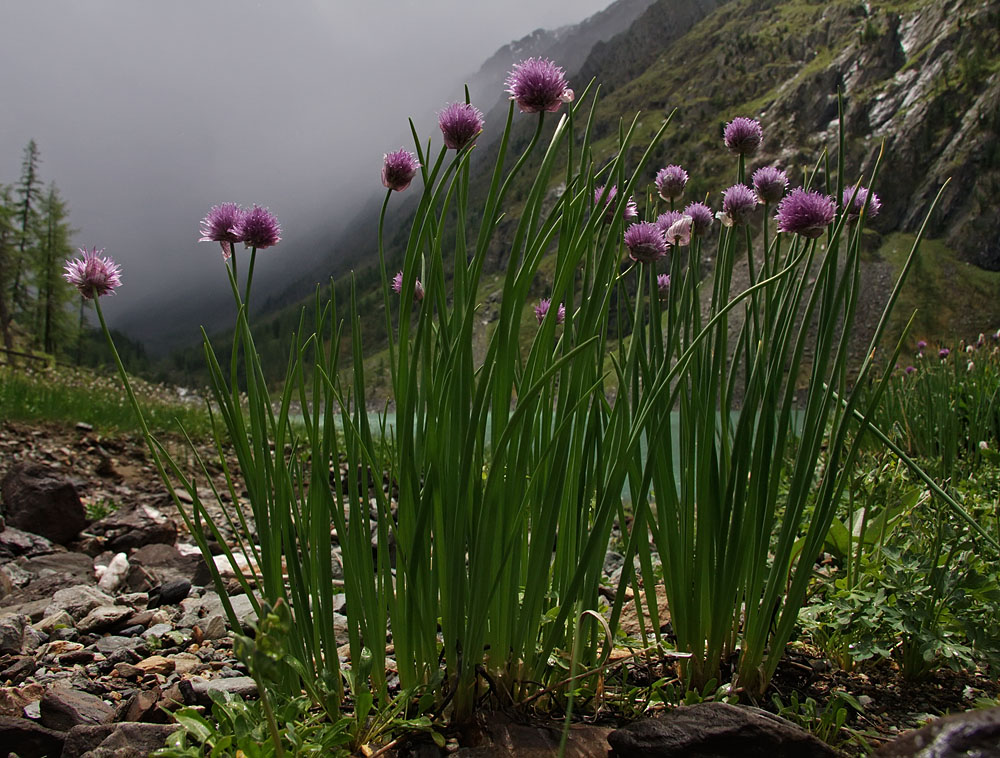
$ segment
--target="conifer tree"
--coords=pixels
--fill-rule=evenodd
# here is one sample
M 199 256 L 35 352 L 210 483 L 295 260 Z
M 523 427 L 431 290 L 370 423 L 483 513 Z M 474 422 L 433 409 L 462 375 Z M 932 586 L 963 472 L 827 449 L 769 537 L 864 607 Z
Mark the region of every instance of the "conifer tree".
M 11 317 L 7 294 L 10 283 L 8 280 L 11 267 L 12 250 L 14 237 L 12 189 L 10 186 L 0 185 L 0 331 L 2 335 L 4 347 L 7 351 L 12 351 L 14 347 L 10 327 Z M 8 354 L 8 360 L 13 361 L 13 356 Z
M 31 266 L 29 258 L 36 239 L 38 213 L 37 209 L 41 196 L 42 186 L 38 171 L 40 156 L 36 142 L 32 139 L 25 148 L 21 176 L 15 190 L 18 197 L 15 207 L 19 232 L 16 252 L 12 263 L 14 273 L 11 286 L 10 312 L 8 316 L 8 324 L 16 312 L 26 313 L 30 311 L 25 280 L 25 272 Z
M 73 289 L 62 279 L 61 263 L 72 254 L 70 239 L 73 232 L 69 225 L 67 207 L 53 181 L 49 186 L 39 205 L 40 218 L 37 261 L 35 273 L 35 284 L 38 295 L 38 325 L 36 335 L 45 353 L 54 353 L 58 344 L 64 342 L 69 335 L 66 307 L 72 301 Z

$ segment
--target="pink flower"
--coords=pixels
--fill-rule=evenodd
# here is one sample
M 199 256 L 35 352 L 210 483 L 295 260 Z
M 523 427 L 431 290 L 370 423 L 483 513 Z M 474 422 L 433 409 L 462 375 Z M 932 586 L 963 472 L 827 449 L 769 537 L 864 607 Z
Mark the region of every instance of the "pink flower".
M 111 259 L 100 255 L 105 250 L 94 247 L 90 252 L 83 248 L 78 251 L 83 254 L 82 258 L 68 260 L 65 266 L 64 279 L 78 289 L 84 298 L 91 299 L 109 294 L 113 294 L 115 289 L 121 285 L 120 266 Z

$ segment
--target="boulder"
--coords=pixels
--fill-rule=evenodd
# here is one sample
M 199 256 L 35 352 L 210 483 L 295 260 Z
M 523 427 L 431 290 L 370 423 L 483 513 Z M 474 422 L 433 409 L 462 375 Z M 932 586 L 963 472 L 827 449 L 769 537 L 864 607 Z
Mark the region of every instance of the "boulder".
M 143 758 L 155 750 L 163 747 L 167 737 L 177 730 L 177 725 L 137 723 L 121 723 L 104 725 L 76 726 L 67 733 L 61 758 Z
M 57 471 L 43 465 L 22 463 L 14 466 L 7 474 L 0 485 L 6 523 L 10 526 L 45 537 L 53 542 L 64 545 L 74 540 L 87 523 L 84 508 L 74 485 Z
M 23 718 L 16 718 L 0 716 L 0 741 L 3 751 L 15 754 L 21 758 L 50 758 L 54 756 L 59 756 L 63 748 L 65 736 L 63 732 L 50 729 Z
M 917 730 L 907 732 L 881 748 L 875 755 L 880 758 L 1000 758 L 1000 706 L 988 709 L 977 710 L 945 716 L 934 721 Z
M 727 756 L 746 758 L 836 758 L 839 753 L 808 732 L 775 715 L 756 708 L 735 706 L 717 701 L 674 708 L 657 717 L 632 723 L 611 733 L 608 740 L 617 758 L 723 758 Z
M 147 545 L 135 551 L 130 558 L 131 567 L 127 581 L 129 588 L 140 591 L 148 591 L 157 586 L 175 582 L 184 581 L 191 585 L 205 585 L 212 579 L 207 566 L 200 555 L 182 555 L 174 545 L 156 543 Z
M 44 726 L 60 731 L 67 731 L 75 726 L 83 724 L 102 724 L 112 722 L 115 716 L 115 709 L 96 696 L 86 692 L 61 686 L 49 689 L 41 699 L 41 721 Z

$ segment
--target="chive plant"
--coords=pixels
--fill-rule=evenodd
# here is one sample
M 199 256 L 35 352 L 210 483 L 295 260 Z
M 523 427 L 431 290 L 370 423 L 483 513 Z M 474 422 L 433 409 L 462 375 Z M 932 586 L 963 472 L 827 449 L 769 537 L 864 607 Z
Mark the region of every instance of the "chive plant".
M 202 239 L 221 244 L 238 316 L 232 352 L 224 363 L 204 338 L 211 379 L 213 424 L 227 492 L 212 491 L 236 539 L 224 552 L 257 609 L 290 608 L 285 665 L 272 667 L 270 684 L 296 696 L 302 688 L 335 719 L 348 696 L 358 717 L 394 702 L 390 672 L 431 711 L 464 723 L 485 698 L 500 704 L 524 700 L 561 681 L 563 668 L 593 668 L 608 637 L 598 592 L 613 523 L 629 527 L 622 494 L 627 488 L 634 510 L 624 571 L 610 619 L 614 628 L 637 557 L 654 634 L 660 637 L 654 586 L 662 581 L 691 687 L 702 687 L 738 649 L 740 682 L 753 692 L 764 688 L 787 641 L 850 469 L 858 437 L 880 396 L 877 390 L 861 403 L 852 386 L 867 379 L 874 347 L 856 374 L 848 364 L 848 345 L 857 304 L 862 223 L 870 198 L 852 221 L 828 194 L 844 190 L 844 166 L 827 175 L 826 194 L 800 187 L 783 199 L 773 188 L 760 199 L 744 182 L 746 159 L 762 142 L 760 124 L 742 117 L 727 126 L 726 145 L 737 157 L 738 183 L 724 195 L 721 238 L 711 267 L 703 243 L 713 215 L 703 202 L 673 210 L 688 175 L 675 165 L 656 184 L 671 211 L 633 224 L 649 161 L 669 123 L 667 118 L 645 148 L 633 149 L 637 121 L 620 127 L 616 146 L 598 155 L 592 139 L 596 86 L 576 97 L 552 62 L 533 58 L 516 65 L 507 82 L 512 99 L 483 205 L 471 208 L 470 158 L 484 121 L 470 102 L 451 104 L 439 115 L 444 144 L 423 143 L 411 122 L 415 149 L 386 153 L 381 176 L 386 193 L 377 233 L 394 417 L 368 415 L 370 397 L 356 293 L 351 289 L 346 323 L 333 294 L 301 317 L 277 400 L 269 395 L 247 316 L 256 252 L 280 241 L 280 228 L 266 209 L 216 205 L 202 224 Z M 148 445 L 164 480 L 186 490 L 193 503 L 180 511 L 206 557 L 210 537 L 225 545 L 191 477 L 146 430 Z M 487 255 L 503 217 L 514 218 L 496 318 L 487 327 L 485 356 L 477 355 Z M 416 180 L 420 195 L 398 273 L 390 278 L 382 241 L 387 205 Z M 343 560 L 350 668 L 343 668 L 334 630 L 333 540 Z M 757 255 L 751 222 L 780 197 L 775 235 L 763 223 L 763 250 Z M 510 156 L 514 119 L 534 119 L 533 134 L 520 155 Z M 241 241 L 251 250 L 243 285 L 235 247 Z M 233 625 L 238 624 L 217 571 L 213 576 Z M 746 287 L 736 287 L 735 266 L 746 265 Z M 526 319 L 539 286 L 549 295 Z M 239 572 L 240 556 L 255 569 L 252 579 Z M 84 295 L 96 294 L 93 282 L 82 274 Z M 228 449 L 236 455 L 238 472 L 226 465 Z M 293 405 L 301 410 L 301 424 L 290 423 Z M 623 267 L 623 241 L 632 261 Z M 199 475 L 211 484 L 206 462 Z

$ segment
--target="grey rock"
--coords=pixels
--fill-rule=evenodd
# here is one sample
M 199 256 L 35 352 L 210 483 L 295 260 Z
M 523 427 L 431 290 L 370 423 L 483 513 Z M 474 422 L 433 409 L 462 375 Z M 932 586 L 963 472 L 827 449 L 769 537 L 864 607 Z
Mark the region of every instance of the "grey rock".
M 189 598 L 181 602 L 182 615 L 177 622 L 178 627 L 189 628 L 201 624 L 202 620 L 210 618 L 216 615 L 221 615 L 227 619 L 222 603 L 217 593 L 213 592 L 206 592 L 201 598 Z M 256 620 L 256 615 L 249 596 L 243 594 L 230 597 L 231 602 L 234 612 L 242 627 L 247 628 L 249 623 Z
M 675 708 L 658 717 L 635 722 L 611 733 L 607 738 L 617 758 L 724 758 L 731 755 L 746 758 L 835 758 L 840 754 L 808 732 L 781 718 L 760 709 L 734 706 L 725 703 L 710 702 Z
M 120 625 L 132 614 L 132 610 L 123 606 L 112 605 L 108 606 L 100 606 L 92 610 L 83 618 L 78 621 L 76 626 L 78 631 L 82 633 L 102 632 L 110 630 Z
M 60 549 L 51 541 L 43 536 L 15 528 L 8 524 L 4 530 L 0 530 L 0 563 L 5 563 L 18 557 L 34 557 L 48 554 Z
M 1000 758 L 1000 707 L 954 714 L 938 719 L 917 730 L 907 732 L 881 748 L 876 754 L 879 758 Z
M 7 654 L 18 655 L 30 653 L 37 649 L 43 640 L 43 635 L 32 627 L 29 616 L 21 614 L 5 614 L 0 617 L 0 654 Z
M 173 627 L 169 624 L 163 623 L 158 623 L 150 627 L 140 635 L 142 638 L 147 639 L 151 637 L 159 637 L 171 631 Z
M 46 611 L 46 616 L 53 615 L 61 611 L 68 613 L 74 620 L 79 621 L 96 608 L 116 605 L 113 598 L 95 587 L 90 585 L 77 585 L 57 591 L 52 597 L 51 602 Z
M 165 582 L 161 585 L 150 590 L 149 594 L 148 607 L 153 608 L 177 604 L 189 596 L 191 590 L 192 584 L 188 579 L 177 579 Z
M 178 729 L 175 725 L 139 723 L 122 723 L 118 724 L 73 727 L 67 734 L 61 758 L 144 758 L 153 751 L 164 746 L 167 737 Z
M 96 696 L 86 692 L 61 686 L 50 688 L 41 699 L 41 721 L 44 726 L 61 731 L 67 731 L 73 727 L 82 724 L 94 724 L 109 723 L 115 718 L 115 709 Z
M 9 752 L 23 758 L 50 758 L 54 756 L 59 756 L 63 748 L 65 733 L 47 728 L 27 719 L 0 716 L 0 744 L 5 752 Z
M 173 544 L 156 544 L 147 545 L 135 551 L 129 559 L 132 566 L 127 581 L 128 586 L 134 590 L 150 591 L 159 585 L 171 585 L 175 582 L 187 582 L 188 590 L 192 584 L 203 585 L 209 582 L 211 578 L 208 567 L 200 555 L 182 555 Z M 171 591 L 180 594 L 180 585 L 172 585 Z M 161 599 L 160 604 L 170 604 Z
M 62 610 L 52 615 L 46 617 L 33 625 L 36 630 L 45 634 L 50 634 L 60 627 L 74 627 L 74 620 L 65 610 Z
M 181 691 L 187 703 L 191 705 L 211 705 L 211 692 L 229 693 L 242 698 L 253 697 L 257 696 L 257 687 L 255 681 L 250 676 L 240 676 L 214 679 L 210 680 L 195 676 L 180 682 Z
M 142 643 L 141 639 L 137 637 L 126 637 L 114 635 L 99 638 L 94 645 L 97 651 L 107 656 L 109 656 L 117 651 L 134 649 Z
M 88 533 L 104 539 L 104 547 L 115 552 L 132 550 L 150 544 L 159 543 L 171 545 L 175 542 L 177 535 L 176 523 L 158 508 L 143 503 L 136 503 L 119 509 L 90 525 Z
M 39 464 L 20 463 L 10 469 L 0 485 L 3 501 L 6 523 L 16 528 L 40 535 L 58 544 L 66 544 L 74 539 L 87 524 L 84 508 L 74 485 L 58 471 Z
M 222 615 L 217 614 L 212 616 L 202 625 L 203 633 L 203 639 L 211 640 L 220 639 L 226 635 L 226 629 L 225 620 Z

